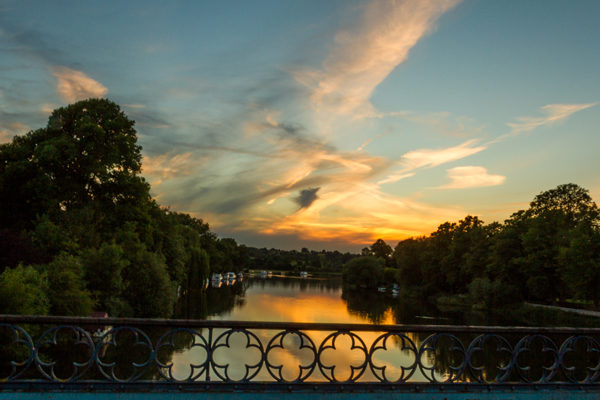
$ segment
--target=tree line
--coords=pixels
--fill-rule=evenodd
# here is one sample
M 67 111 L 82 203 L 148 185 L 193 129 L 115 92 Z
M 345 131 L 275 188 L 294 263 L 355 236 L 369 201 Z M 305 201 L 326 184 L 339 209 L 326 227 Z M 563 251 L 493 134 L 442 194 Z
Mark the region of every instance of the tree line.
M 93 310 L 107 311 L 111 316 L 168 317 L 172 314 L 177 294 L 199 288 L 212 271 L 238 271 L 246 267 L 247 249 L 230 238 L 218 238 L 204 221 L 183 213 L 174 212 L 157 204 L 150 194 L 150 186 L 141 175 L 141 148 L 138 144 L 133 121 L 127 118 L 116 103 L 103 99 L 90 99 L 57 109 L 51 114 L 45 127 L 14 138 L 11 142 L 0 145 L 0 309 L 3 313 L 28 314 L 87 315 Z
M 502 224 L 495 222 L 486 224 L 476 216 L 468 216 L 456 223 L 446 222 L 428 236 L 403 240 L 393 249 L 379 238 L 371 247 L 363 249 L 363 256 L 348 263 L 345 268 L 344 279 L 350 285 L 370 287 L 393 282 L 398 283 L 405 294 L 428 297 L 451 296 L 460 295 L 470 303 L 489 308 L 524 301 L 552 304 L 570 301 L 592 303 L 597 306 L 600 300 L 600 212 L 586 189 L 571 183 L 562 185 L 537 195 L 526 210 L 517 211 Z
M 286 250 L 248 247 L 248 266 L 253 269 L 287 271 L 293 273 L 297 273 L 304 271 L 315 273 L 340 273 L 344 265 L 352 259 L 357 257 L 358 255 L 346 252 L 342 253 L 338 251 L 329 251 L 325 250 L 317 251 L 303 248 L 299 251 L 295 250 Z

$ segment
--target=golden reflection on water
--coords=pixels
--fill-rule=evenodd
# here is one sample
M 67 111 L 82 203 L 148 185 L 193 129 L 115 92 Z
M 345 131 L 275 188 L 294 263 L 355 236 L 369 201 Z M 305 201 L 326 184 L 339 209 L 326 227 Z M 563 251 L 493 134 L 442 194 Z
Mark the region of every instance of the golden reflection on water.
M 348 323 L 367 324 L 371 323 L 367 318 L 349 310 L 345 301 L 341 298 L 342 290 L 339 285 L 329 286 L 323 282 L 288 278 L 287 279 L 253 280 L 245 283 L 246 289 L 242 299 L 229 311 L 208 318 L 218 320 L 298 322 L 315 323 Z M 267 359 L 272 368 L 271 373 L 291 381 L 308 374 L 314 359 L 314 352 L 305 346 L 314 347 L 317 352 L 321 344 L 333 332 L 321 331 L 305 331 L 312 343 L 306 340 L 302 349 L 300 336 L 293 334 L 285 335 L 282 341 L 277 340 Z M 323 351 L 321 358 L 324 373 L 338 381 L 343 381 L 356 376 L 367 357 L 364 350 L 360 349 L 362 339 L 367 352 L 383 332 L 357 332 L 354 347 L 350 335 L 343 334 L 328 339 L 326 344 L 334 346 Z M 229 338 L 228 346 L 216 348 L 213 359 L 224 368 L 216 368 L 221 375 L 227 374 L 232 380 L 241 380 L 248 371 L 252 375 L 256 370 L 251 367 L 259 362 L 261 356 L 258 348 L 250 347 L 257 342 L 241 333 L 234 333 Z M 402 376 L 405 366 L 404 377 L 415 362 L 416 355 L 414 350 L 402 349 L 402 339 L 392 335 L 385 344 L 386 348 L 381 348 L 373 353 L 374 364 L 381 368 L 387 379 L 396 380 Z M 207 358 L 204 349 L 192 348 L 173 354 L 173 376 L 178 379 L 185 379 L 190 373 L 190 365 L 199 364 Z M 252 330 L 265 349 L 279 331 L 267 330 Z M 274 381 L 267 367 L 263 365 L 252 380 L 258 381 Z M 316 364 L 308 381 L 322 381 L 327 380 Z M 386 310 L 379 324 L 396 324 L 392 310 Z M 378 381 L 368 366 L 358 381 Z M 422 339 L 412 333 L 405 334 L 417 347 Z M 425 381 L 418 368 L 410 381 Z M 213 330 L 213 340 L 217 339 L 225 330 Z M 211 379 L 217 379 L 215 371 L 211 371 Z M 219 343 L 226 343 L 224 336 Z

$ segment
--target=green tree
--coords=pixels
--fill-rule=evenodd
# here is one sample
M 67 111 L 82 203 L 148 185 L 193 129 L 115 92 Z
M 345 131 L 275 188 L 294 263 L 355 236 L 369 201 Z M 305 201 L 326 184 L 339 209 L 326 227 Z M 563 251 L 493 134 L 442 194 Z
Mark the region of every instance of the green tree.
M 370 247 L 370 253 L 375 256 L 383 259 L 388 260 L 392 254 L 393 250 L 386 242 L 381 239 L 377 239 Z
M 350 260 L 345 266 L 343 272 L 343 279 L 345 283 L 353 286 L 367 288 L 375 288 L 383 282 L 384 265 L 384 261 L 383 259 L 371 256 L 363 256 Z
M 569 294 L 578 300 L 592 301 L 597 307 L 600 301 L 600 232 L 598 228 L 586 223 L 581 223 L 569 233 L 568 246 L 561 248 L 559 256 L 560 271 L 562 278 L 569 290 Z
M 187 283 L 187 291 L 196 290 L 204 287 L 204 283 L 209 279 L 210 273 L 210 265 L 208 253 L 204 250 L 199 248 L 192 248 L 190 252 L 189 258 L 186 264 L 188 280 Z
M 14 268 L 7 268 L 0 276 L 0 309 L 3 314 L 34 315 L 46 315 L 50 308 L 50 304 L 48 296 L 48 283 L 46 274 L 37 270 L 31 266 L 24 266 L 20 265 Z
M 116 317 L 121 315 L 123 310 L 127 308 L 122 299 L 122 294 L 125 287 L 122 276 L 123 270 L 129 265 L 129 261 L 125 257 L 122 247 L 113 242 L 111 243 L 105 242 L 98 249 L 90 248 L 85 250 L 82 255 L 82 261 L 85 279 L 87 287 L 96 303 L 98 309 L 105 311 L 112 317 Z
M 52 262 L 45 266 L 48 278 L 48 293 L 51 303 L 51 307 L 50 311 L 54 315 L 79 316 L 89 316 L 94 306 L 90 293 L 85 287 L 85 283 L 83 279 L 83 269 L 79 258 L 61 252 Z

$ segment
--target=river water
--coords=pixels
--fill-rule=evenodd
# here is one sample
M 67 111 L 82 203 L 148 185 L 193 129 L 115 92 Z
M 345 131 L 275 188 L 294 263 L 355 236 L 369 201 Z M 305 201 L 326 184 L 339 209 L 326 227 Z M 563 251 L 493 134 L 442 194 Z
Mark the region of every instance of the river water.
M 467 308 L 438 306 L 419 299 L 406 299 L 375 291 L 350 291 L 344 289 L 341 280 L 274 276 L 268 278 L 250 277 L 231 284 L 212 285 L 198 297 L 183 299 L 175 316 L 179 318 L 203 318 L 217 320 L 297 322 L 324 323 L 455 325 L 579 325 L 582 319 L 564 315 L 559 320 L 556 313 L 543 310 L 536 314 L 527 313 L 524 317 L 517 313 L 474 312 Z M 277 332 L 266 330 L 254 330 L 255 338 L 238 332 L 218 338 L 226 330 L 215 330 L 213 336 L 214 342 L 228 345 L 215 348 L 214 359 L 224 366 L 219 373 L 235 380 L 245 379 L 255 373 L 250 367 L 258 362 L 262 354 L 253 344 L 260 341 L 265 348 Z M 418 348 L 430 334 L 406 333 L 407 343 L 400 337 L 390 337 L 386 347 L 372 354 L 373 363 L 385 369 L 386 379 L 394 380 L 411 373 L 410 381 L 424 381 L 423 371 L 415 367 L 416 353 L 410 348 L 411 342 Z M 267 359 L 272 366 L 282 365 L 281 376 L 290 382 L 303 374 L 303 366 L 310 366 L 315 357 L 315 352 L 332 332 L 306 332 L 314 344 L 314 349 L 306 348 L 307 342 L 297 335 L 287 334 L 281 343 L 282 347 L 269 352 Z M 333 372 L 336 380 L 343 381 L 352 377 L 359 370 L 367 355 L 348 334 L 336 337 L 335 347 L 324 352 L 320 361 L 326 366 L 336 366 L 331 370 L 315 368 L 310 377 L 309 381 L 322 381 L 329 372 Z M 172 353 L 172 375 L 178 379 L 184 379 L 192 373 L 191 366 L 206 358 L 206 351 L 200 346 L 188 345 Z M 452 354 L 436 355 L 437 361 L 431 354 L 432 372 L 440 381 L 448 377 L 449 368 L 456 360 Z M 359 332 L 366 349 L 382 336 L 382 332 Z M 264 364 L 252 379 L 259 380 L 273 380 Z M 359 381 L 376 381 L 373 369 L 365 368 Z M 508 360 L 493 358 L 492 364 L 505 365 Z M 593 325 L 598 321 L 587 319 L 589 325 Z

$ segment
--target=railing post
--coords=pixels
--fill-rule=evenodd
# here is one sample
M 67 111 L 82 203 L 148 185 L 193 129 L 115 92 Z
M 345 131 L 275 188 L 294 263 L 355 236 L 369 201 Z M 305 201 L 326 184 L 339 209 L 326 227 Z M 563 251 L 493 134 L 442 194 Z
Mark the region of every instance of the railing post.
M 209 326 L 208 331 L 208 342 L 206 366 L 206 382 L 210 382 L 210 370 L 212 362 L 212 356 L 213 334 L 213 328 Z

